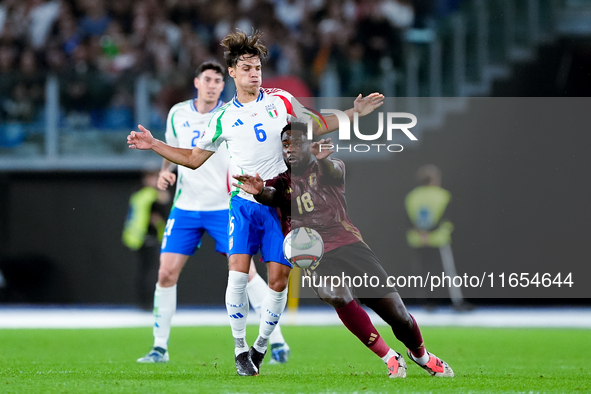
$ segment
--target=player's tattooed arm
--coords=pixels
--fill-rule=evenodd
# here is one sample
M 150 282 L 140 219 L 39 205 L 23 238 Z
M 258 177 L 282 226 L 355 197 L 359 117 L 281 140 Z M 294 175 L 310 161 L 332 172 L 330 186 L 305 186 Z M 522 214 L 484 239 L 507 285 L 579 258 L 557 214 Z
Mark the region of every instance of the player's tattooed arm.
M 339 162 L 331 160 L 329 156 L 335 151 L 329 147 L 332 147 L 331 140 L 330 138 L 310 143 L 310 151 L 316 158 L 319 165 L 320 175 L 323 176 L 335 179 L 342 179 L 344 174 Z
M 243 174 L 233 176 L 239 183 L 232 182 L 232 185 L 241 189 L 254 196 L 255 200 L 264 205 L 274 206 L 273 201 L 276 193 L 276 189 L 272 187 L 265 187 L 264 182 L 258 173 L 254 176 Z
M 141 125 L 139 125 L 139 131 L 131 131 L 127 138 L 127 142 L 130 149 L 148 150 L 152 150 L 164 158 L 174 163 L 193 169 L 200 167 L 214 152 L 201 149 L 197 147 L 193 149 L 185 149 L 171 146 L 153 137 L 150 131 Z

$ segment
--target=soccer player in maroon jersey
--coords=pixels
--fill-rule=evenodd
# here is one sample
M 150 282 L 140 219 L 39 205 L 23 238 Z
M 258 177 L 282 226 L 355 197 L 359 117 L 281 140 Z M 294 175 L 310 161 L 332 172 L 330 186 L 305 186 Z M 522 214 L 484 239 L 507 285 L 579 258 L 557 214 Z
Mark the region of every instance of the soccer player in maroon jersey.
M 293 122 L 285 126 L 282 132 L 283 156 L 289 170 L 265 182 L 259 176 L 241 175 L 234 176 L 240 183 L 233 184 L 252 194 L 258 202 L 278 207 L 281 213 L 282 227 L 285 235 L 290 228 L 309 227 L 317 230 L 324 240 L 325 252 L 320 265 L 313 271 L 307 270 L 307 274 L 317 278 L 329 276 L 377 276 L 382 284 L 388 284 L 388 276 L 375 255 L 363 240 L 359 231 L 352 223 L 348 216 L 345 199 L 345 165 L 341 160 L 329 157 L 334 151 L 320 148 L 322 144 L 328 144 L 330 140 L 314 142 L 307 141 L 307 124 Z M 406 376 L 406 364 L 402 356 L 387 345 L 355 298 L 373 310 L 391 326 L 394 334 L 408 349 L 407 356 L 434 377 L 453 377 L 454 373 L 447 363 L 426 351 L 418 324 L 408 311 L 394 286 L 382 286 L 352 289 L 344 283 L 337 287 L 312 281 L 316 294 L 324 301 L 334 307 L 343 324 L 371 350 L 386 363 L 390 378 L 402 378 Z

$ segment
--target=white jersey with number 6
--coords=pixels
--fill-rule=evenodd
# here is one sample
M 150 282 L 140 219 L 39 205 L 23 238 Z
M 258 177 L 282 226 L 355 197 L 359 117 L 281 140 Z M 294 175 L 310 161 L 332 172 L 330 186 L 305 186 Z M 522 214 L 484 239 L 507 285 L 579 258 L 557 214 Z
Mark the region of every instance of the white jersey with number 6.
M 200 168 L 193 170 L 183 166 L 178 166 L 178 171 L 176 191 L 174 205 L 180 209 L 194 211 L 214 211 L 228 209 L 229 205 L 229 193 L 231 184 L 229 180 L 229 154 L 224 143 Z M 175 104 L 168 113 L 167 126 L 165 136 L 167 144 L 177 147 L 191 149 L 197 145 L 197 141 L 202 137 L 212 115 L 224 104 L 221 99 L 213 110 L 205 114 L 198 112 L 193 99 Z
M 291 94 L 279 89 L 269 89 L 261 88 L 257 99 L 247 103 L 239 103 L 235 94 L 233 99 L 218 109 L 211 119 L 204 135 L 196 145 L 203 150 L 218 151 L 219 147 L 226 144 L 230 153 L 231 170 L 232 174 L 246 174 L 253 175 L 257 173 L 264 179 L 270 179 L 287 170 L 283 160 L 281 138 L 281 132 L 290 117 L 296 117 L 292 103 L 297 103 Z M 233 193 L 238 193 L 241 198 L 256 202 L 253 196 L 240 190 L 234 190 Z

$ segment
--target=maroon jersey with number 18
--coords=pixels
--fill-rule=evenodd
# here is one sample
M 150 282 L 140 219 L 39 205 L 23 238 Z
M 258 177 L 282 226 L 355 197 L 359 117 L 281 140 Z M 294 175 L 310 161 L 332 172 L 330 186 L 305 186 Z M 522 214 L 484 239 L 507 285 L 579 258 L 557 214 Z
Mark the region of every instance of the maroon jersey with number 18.
M 343 178 L 336 179 L 321 175 L 318 164 L 315 160 L 302 175 L 297 176 L 287 171 L 272 179 L 265 182 L 266 186 L 274 187 L 276 191 L 272 205 L 279 207 L 283 231 L 286 235 L 291 228 L 308 227 L 313 228 L 322 236 L 325 247 L 325 252 L 347 245 L 363 240 L 359 231 L 352 223 L 347 213 L 345 197 L 345 185 L 344 181 L 345 165 L 341 160 L 331 159 L 343 169 Z

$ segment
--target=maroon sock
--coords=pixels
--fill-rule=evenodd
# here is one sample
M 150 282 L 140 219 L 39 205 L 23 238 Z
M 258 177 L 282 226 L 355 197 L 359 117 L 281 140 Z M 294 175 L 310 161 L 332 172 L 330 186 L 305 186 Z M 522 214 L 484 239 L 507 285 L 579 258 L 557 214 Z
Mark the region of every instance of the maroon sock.
M 410 347 L 406 344 L 412 354 L 416 358 L 421 358 L 425 353 L 425 349 L 423 340 L 420 329 L 416 321 L 413 316 L 409 314 L 413 322 L 413 325 L 411 329 L 412 335 L 412 343 Z
M 384 357 L 390 349 L 381 337 L 371 321 L 366 311 L 361 308 L 357 302 L 353 300 L 343 307 L 335 309 L 339 317 L 348 330 L 356 336 L 373 352 L 380 357 Z

